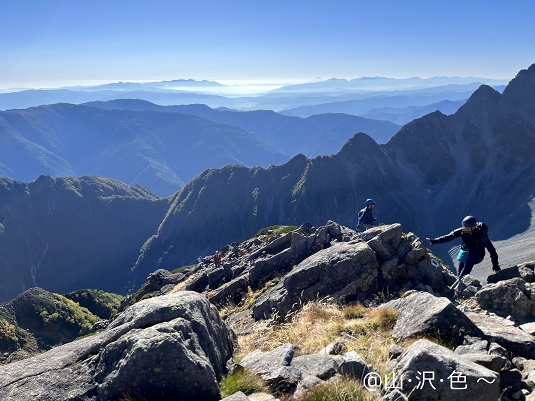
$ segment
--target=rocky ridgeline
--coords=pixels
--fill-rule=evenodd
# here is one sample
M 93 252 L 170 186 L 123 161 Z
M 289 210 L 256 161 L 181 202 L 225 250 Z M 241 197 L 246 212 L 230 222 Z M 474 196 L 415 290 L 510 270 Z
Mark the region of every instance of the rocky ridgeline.
M 402 291 L 413 289 L 424 291 L 437 295 L 444 293 L 448 286 L 455 282 L 455 278 L 449 270 L 430 255 L 420 239 L 411 233 L 403 234 L 401 224 L 385 225 L 360 233 L 330 221 L 324 226 L 316 228 L 306 223 L 297 230 L 278 236 L 272 234 L 228 245 L 221 250 L 223 261 L 217 268 L 209 257 L 193 268 L 174 274 L 162 269 L 151 274 L 141 293 L 136 298 L 167 293 L 177 289 L 205 293 L 210 301 L 220 307 L 230 304 L 239 304 L 246 301 L 248 291 L 263 291 L 247 310 L 256 320 L 276 317 L 282 321 L 301 304 L 326 297 L 343 302 L 366 301 L 397 296 Z M 276 282 L 275 286 L 265 286 Z
M 0 370 L 0 398 L 48 400 L 53 399 L 98 400 L 134 396 L 152 400 L 191 399 L 220 400 L 218 383 L 224 375 L 243 369 L 257 376 L 267 385 L 274 397 L 298 400 L 316 386 L 336 381 L 345 376 L 361 382 L 375 399 L 394 400 L 535 400 L 535 330 L 530 322 L 535 319 L 534 262 L 526 263 L 488 277 L 490 284 L 483 285 L 471 276 L 464 277 L 455 291 L 448 289 L 456 278 L 430 254 L 419 238 L 410 233 L 404 234 L 399 224 L 377 227 L 360 234 L 331 221 L 318 229 L 306 224 L 291 232 L 279 235 L 275 232 L 239 243 L 230 244 L 221 250 L 224 260 L 218 268 L 208 258 L 196 266 L 174 274 L 160 269 L 150 275 L 148 283 L 124 305 L 124 310 L 108 322 L 104 330 L 92 336 L 58 347 L 38 356 L 3 366 Z M 287 321 L 304 303 L 327 298 L 342 303 L 374 301 L 381 308 L 396 308 L 400 313 L 390 335 L 400 344 L 411 338 L 420 339 L 405 348 L 395 344 L 390 350 L 389 377 L 383 377 L 355 351 L 348 352 L 344 342 L 350 333 L 340 332 L 340 340 L 313 355 L 295 356 L 296 345 L 286 344 L 269 352 L 253 351 L 237 364 L 232 359 L 235 336 L 229 327 L 237 328 L 245 321 L 264 320 Z M 238 306 L 225 321 L 221 320 L 218 310 L 233 304 Z M 228 401 L 253 399 L 239 392 L 227 397 Z

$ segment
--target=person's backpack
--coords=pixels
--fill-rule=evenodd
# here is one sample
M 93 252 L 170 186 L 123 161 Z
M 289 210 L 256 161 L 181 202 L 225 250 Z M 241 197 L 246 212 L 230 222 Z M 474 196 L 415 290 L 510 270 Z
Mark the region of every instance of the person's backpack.
M 477 222 L 479 223 L 476 223 L 476 229 L 486 234 L 488 234 L 488 227 L 485 223 L 481 222 Z
M 479 242 L 482 243 L 481 236 L 483 235 L 488 237 L 488 227 L 485 223 L 481 222 L 478 222 L 476 225 L 475 231 L 476 231 Z

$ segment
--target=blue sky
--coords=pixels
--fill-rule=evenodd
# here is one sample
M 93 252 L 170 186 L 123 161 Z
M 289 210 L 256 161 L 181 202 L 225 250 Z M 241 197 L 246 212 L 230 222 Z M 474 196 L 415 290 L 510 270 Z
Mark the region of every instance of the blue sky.
M 375 76 L 395 77 L 472 76 L 491 78 L 511 78 L 520 70 L 535 62 L 535 1 L 529 1 L 361 1 L 254 1 L 164 1 L 106 0 L 68 1 L 50 0 L 44 1 L 0 0 L 0 88 L 30 86 L 58 86 L 74 83 L 182 79 L 236 80 L 300 82 L 315 78 Z

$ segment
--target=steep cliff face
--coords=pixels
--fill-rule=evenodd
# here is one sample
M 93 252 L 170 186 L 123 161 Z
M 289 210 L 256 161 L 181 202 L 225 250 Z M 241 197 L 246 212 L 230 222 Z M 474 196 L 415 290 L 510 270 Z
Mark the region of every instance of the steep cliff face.
M 438 112 L 430 114 L 408 124 L 384 146 L 385 152 L 390 155 L 401 170 L 408 170 L 402 175 L 405 187 L 411 187 L 420 196 L 413 196 L 411 200 L 418 208 L 427 211 L 422 225 L 433 234 L 438 234 L 447 227 L 453 228 L 466 214 L 473 214 L 495 226 L 509 224 L 508 219 L 516 210 L 529 202 L 535 194 L 535 129 L 529 114 L 529 104 L 535 104 L 535 97 L 525 97 L 530 85 L 535 89 L 535 84 L 529 76 L 535 76 L 535 68 L 530 67 L 529 72 L 519 74 L 506 89 L 508 95 L 503 95 L 488 86 L 482 85 L 454 115 L 444 116 Z M 513 108 L 518 103 L 516 95 L 522 99 L 523 108 Z
M 187 184 L 177 195 L 158 231 L 144 246 L 135 267 L 138 283 L 156 268 L 172 269 L 195 261 L 199 255 L 205 255 L 231 241 L 238 241 L 251 236 L 262 227 L 274 224 L 300 224 L 307 221 L 317 226 L 330 219 L 343 222 L 353 228 L 356 224 L 356 214 L 368 196 L 381 197 L 381 221 L 395 220 L 413 224 L 414 210 L 403 194 L 400 178 L 389 158 L 375 142 L 365 134 L 359 133 L 347 142 L 337 155 L 309 159 L 300 154 L 282 166 L 273 166 L 268 169 L 259 168 L 249 169 L 237 166 L 228 166 L 218 170 L 209 170 Z
M 111 180 L 97 177 L 63 178 L 55 179 L 49 176 L 42 176 L 33 182 L 22 183 L 6 179 L 0 179 L 0 301 L 8 301 L 28 287 L 39 286 L 51 291 L 62 293 L 81 288 L 96 288 L 119 292 L 125 292 L 125 276 L 134 262 L 139 249 L 146 239 L 155 232 L 167 209 L 169 200 L 159 198 L 142 187 L 133 187 Z

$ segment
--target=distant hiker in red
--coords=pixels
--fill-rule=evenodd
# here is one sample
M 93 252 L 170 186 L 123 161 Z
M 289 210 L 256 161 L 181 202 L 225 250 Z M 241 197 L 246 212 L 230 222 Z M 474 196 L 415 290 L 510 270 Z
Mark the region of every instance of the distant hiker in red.
M 213 258 L 215 266 L 218 267 L 220 266 L 221 262 L 221 256 L 217 250 Z
M 376 220 L 373 216 L 372 210 L 376 202 L 372 199 L 367 199 L 365 208 L 361 209 L 358 214 L 357 226 L 356 227 L 359 232 L 361 228 L 361 223 L 364 227 L 364 231 L 372 228 Z
M 498 261 L 498 256 L 496 251 L 488 236 L 488 228 L 486 224 L 481 222 L 477 222 L 476 218 L 472 216 L 466 216 L 462 222 L 462 227 L 457 229 L 446 235 L 434 239 L 426 238 L 431 244 L 445 243 L 460 237 L 463 241 L 459 252 L 456 259 L 459 261 L 458 272 L 458 277 L 460 278 L 470 273 L 474 265 L 480 263 L 484 259 L 485 253 L 485 247 L 489 252 L 491 257 L 494 273 L 501 270 Z

